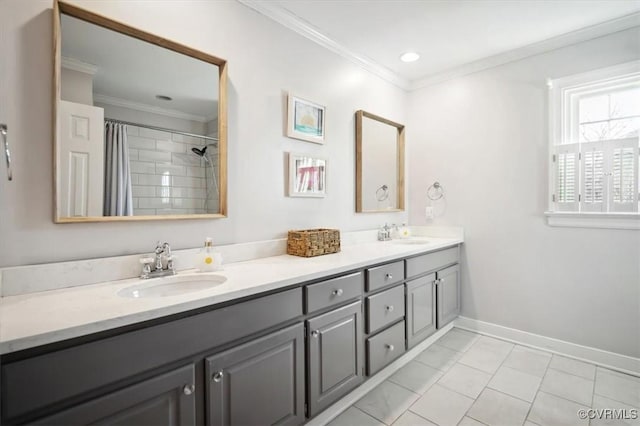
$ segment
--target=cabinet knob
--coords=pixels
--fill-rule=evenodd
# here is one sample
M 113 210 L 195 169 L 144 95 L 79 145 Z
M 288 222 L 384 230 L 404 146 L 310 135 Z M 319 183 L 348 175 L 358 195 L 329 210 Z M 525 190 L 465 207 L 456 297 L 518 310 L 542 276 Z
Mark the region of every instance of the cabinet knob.
M 337 289 L 332 292 L 332 294 L 335 296 L 341 296 L 343 293 L 343 289 Z
M 440 278 L 438 281 L 440 284 L 445 282 L 445 279 L 444 278 Z
M 395 349 L 394 345 L 390 344 L 385 344 L 386 348 L 390 351 L 393 351 Z
M 212 379 L 216 383 L 221 381 L 224 375 L 223 371 L 221 370 L 213 374 Z
M 195 385 L 191 384 L 190 385 L 186 385 L 183 387 L 183 391 L 184 395 L 188 395 L 186 396 L 192 395 L 195 389 Z
M 315 330 L 311 332 L 311 336 L 315 338 L 318 338 L 319 336 L 319 331 Z
M 394 310 L 394 306 L 393 305 L 390 305 L 386 306 L 386 311 L 391 312 L 395 311 Z
M 392 274 L 388 273 L 385 276 L 385 278 L 389 280 L 392 279 L 393 279 L 393 278 Z

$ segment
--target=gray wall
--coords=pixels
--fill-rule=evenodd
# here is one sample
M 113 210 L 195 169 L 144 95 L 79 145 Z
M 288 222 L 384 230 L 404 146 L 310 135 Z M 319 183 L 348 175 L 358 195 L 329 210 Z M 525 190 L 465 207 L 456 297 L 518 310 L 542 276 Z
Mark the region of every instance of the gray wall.
M 80 224 L 54 224 L 52 198 L 52 129 L 51 125 L 52 21 L 51 0 L 4 0 L 1 4 L 3 20 L 2 50 L 7 60 L 0 65 L 0 89 L 8 101 L 0 104 L 0 120 L 7 123 L 11 132 L 14 163 L 14 183 L 0 178 L 0 266 L 18 265 L 145 252 L 152 248 L 157 240 L 167 240 L 176 248 L 200 247 L 204 236 L 213 236 L 217 244 L 234 243 L 284 237 L 289 229 L 335 227 L 344 231 L 374 228 L 386 222 L 407 222 L 408 213 L 355 215 L 355 138 L 354 113 L 359 109 L 371 111 L 401 123 L 405 123 L 406 93 L 335 54 L 290 31 L 237 2 L 186 2 L 72 1 L 82 7 L 228 60 L 229 191 L 228 218 L 215 220 Z M 327 197 L 310 199 L 285 197 L 286 151 L 317 155 L 328 158 Z M 327 106 L 326 144 L 320 145 L 284 137 L 287 91 Z
M 640 29 L 635 28 L 431 86 L 410 94 L 408 127 L 410 222 L 416 225 L 425 224 L 426 187 L 436 179 L 442 183 L 446 192 L 446 204 L 437 206 L 442 215 L 428 223 L 460 225 L 465 229 L 463 273 L 462 315 L 480 320 L 636 357 L 640 356 L 640 231 L 548 227 L 543 213 L 547 208 L 548 158 L 546 77 L 555 78 L 637 59 L 640 55 Z

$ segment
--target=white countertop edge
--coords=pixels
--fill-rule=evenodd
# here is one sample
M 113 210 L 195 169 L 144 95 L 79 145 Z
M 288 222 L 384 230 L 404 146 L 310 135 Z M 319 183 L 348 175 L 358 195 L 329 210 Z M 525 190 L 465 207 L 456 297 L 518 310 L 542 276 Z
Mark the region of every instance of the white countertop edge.
M 289 277 L 285 279 L 272 281 L 245 288 L 171 304 L 171 297 L 158 300 L 159 307 L 130 313 L 96 321 L 85 320 L 67 327 L 33 334 L 25 333 L 21 336 L 5 340 L 4 333 L 0 333 L 0 355 L 66 340 L 159 318 L 259 294 L 346 272 L 367 266 L 434 251 L 463 243 L 463 238 L 437 238 L 442 241 L 429 243 L 428 245 L 414 245 L 398 246 L 402 249 L 395 253 L 383 255 L 333 267 L 325 268 L 309 273 Z M 67 297 L 71 294 L 81 295 L 85 293 L 90 294 L 92 288 L 112 286 L 114 293 L 136 281 L 135 278 L 110 282 L 43 292 L 40 294 L 64 293 Z M 270 258 L 296 262 L 308 261 L 312 262 L 316 259 L 327 258 L 324 256 L 305 258 L 283 255 Z M 0 299 L 0 307 L 3 299 L 7 301 L 20 298 L 22 300 L 35 299 L 39 297 L 39 292 L 15 296 L 10 296 Z M 265 263 L 269 258 L 262 258 L 226 265 L 230 270 L 235 266 Z M 375 242 L 362 245 L 393 244 L 392 242 L 386 243 Z M 281 266 L 287 266 L 284 261 Z M 192 297 L 198 297 L 195 292 Z

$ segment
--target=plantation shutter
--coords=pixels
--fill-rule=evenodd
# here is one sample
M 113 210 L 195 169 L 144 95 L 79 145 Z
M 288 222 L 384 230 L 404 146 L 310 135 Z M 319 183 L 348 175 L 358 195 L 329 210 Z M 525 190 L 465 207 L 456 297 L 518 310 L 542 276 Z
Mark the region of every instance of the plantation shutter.
M 601 142 L 590 142 L 588 143 L 583 143 L 581 149 L 581 188 L 580 193 L 581 211 L 590 212 L 605 212 L 607 198 L 606 189 L 606 160 L 605 145 Z
M 553 159 L 555 163 L 555 175 L 556 191 L 553 197 L 557 211 L 578 211 L 578 144 L 567 144 L 556 146 L 556 151 Z
M 638 212 L 638 183 L 639 179 L 638 170 L 638 145 L 639 143 L 637 138 L 630 138 L 612 141 L 607 141 L 609 154 L 610 185 L 609 204 L 610 211 L 615 212 Z

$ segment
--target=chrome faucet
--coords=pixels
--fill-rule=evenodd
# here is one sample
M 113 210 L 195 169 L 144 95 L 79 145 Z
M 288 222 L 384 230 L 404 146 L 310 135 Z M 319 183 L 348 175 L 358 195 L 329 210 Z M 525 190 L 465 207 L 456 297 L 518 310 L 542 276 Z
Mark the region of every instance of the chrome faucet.
M 378 240 L 381 241 L 387 241 L 391 240 L 391 229 L 392 229 L 386 222 L 378 231 Z
M 167 276 L 176 274 L 173 257 L 171 253 L 171 249 L 169 243 L 166 242 L 162 243 L 158 242 L 154 251 L 155 258 L 144 258 L 139 261 L 143 264 L 142 272 L 140 276 L 143 279 Z M 166 266 L 164 266 L 163 259 L 166 259 Z

